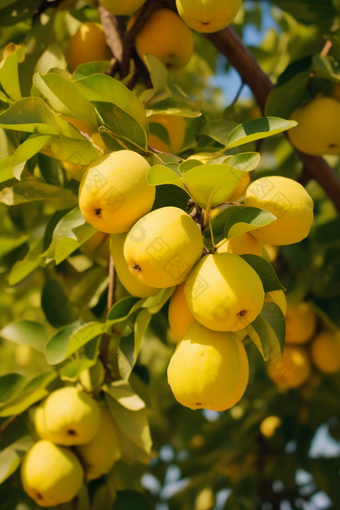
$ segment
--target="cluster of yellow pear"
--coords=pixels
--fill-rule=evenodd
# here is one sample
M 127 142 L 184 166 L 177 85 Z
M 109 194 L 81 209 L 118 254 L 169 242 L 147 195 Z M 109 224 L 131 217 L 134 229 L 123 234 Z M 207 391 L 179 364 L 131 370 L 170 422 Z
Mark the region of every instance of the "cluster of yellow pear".
M 120 453 L 115 428 L 108 411 L 87 393 L 75 387 L 65 387 L 52 392 L 38 407 L 35 412 L 34 419 L 36 431 L 40 438 L 27 453 L 24 458 L 21 469 L 21 477 L 24 489 L 29 496 L 39 505 L 45 507 L 59 505 L 70 501 L 77 495 L 85 480 L 89 481 L 100 477 L 108 472 L 120 457 Z
M 169 383 L 175 396 L 182 404 L 194 409 L 226 409 L 240 399 L 247 385 L 249 368 L 246 353 L 235 333 L 249 325 L 260 314 L 265 299 L 283 303 L 284 297 L 275 297 L 275 293 L 266 297 L 261 280 L 255 270 L 237 254 L 229 252 L 219 252 L 203 256 L 203 243 L 201 231 L 193 219 L 182 210 L 175 207 L 165 207 L 151 211 L 155 196 L 155 188 L 147 183 L 147 176 L 150 166 L 143 157 L 133 151 L 123 150 L 109 154 L 91 164 L 83 175 L 79 191 L 79 206 L 85 219 L 99 231 L 111 234 L 111 250 L 118 277 L 129 293 L 137 297 L 153 296 L 162 289 L 178 286 L 170 302 L 170 324 L 179 343 L 169 366 L 168 375 Z M 253 253 L 258 240 L 279 245 L 299 242 L 308 235 L 313 219 L 313 202 L 303 187 L 292 180 L 280 177 L 258 179 L 244 190 L 248 182 L 243 183 L 239 192 L 245 194 L 245 204 L 272 212 L 278 217 L 272 224 L 243 235 L 242 253 Z
M 288 135 L 291 142 L 297 149 L 307 154 L 315 156 L 340 154 L 340 131 L 338 125 L 338 121 L 340 114 L 340 102 L 339 85 L 337 85 L 329 97 L 315 97 L 305 104 L 295 110 L 291 115 L 291 119 L 297 121 L 298 125 L 294 128 L 288 131 Z
M 310 305 L 306 302 L 302 302 L 297 304 L 289 304 L 287 308 L 286 319 L 286 337 L 285 341 L 286 345 L 284 350 L 283 359 L 277 363 L 273 362 L 268 365 L 268 376 L 278 385 L 285 388 L 296 388 L 301 386 L 310 379 L 312 372 L 312 364 L 319 371 L 325 374 L 333 374 L 340 371 L 340 332 L 335 332 L 325 329 L 316 333 L 317 329 L 317 318 Z
M 169 70 L 175 71 L 184 67 L 189 63 L 194 49 L 193 39 L 190 28 L 198 32 L 215 32 L 229 25 L 235 18 L 242 4 L 242 0 L 206 0 L 202 1 L 184 0 L 177 0 L 176 4 L 179 14 L 169 9 L 160 7 L 152 12 L 135 38 L 135 48 L 141 60 L 147 54 L 152 54 L 159 58 Z M 73 71 L 80 65 L 88 62 L 109 60 L 113 57 L 107 45 L 102 27 L 99 23 L 91 22 L 85 22 L 69 40 L 66 52 L 66 57 L 69 68 Z M 101 5 L 114 15 L 127 15 L 131 16 L 126 30 L 130 30 L 137 19 L 146 0 L 100 0 Z

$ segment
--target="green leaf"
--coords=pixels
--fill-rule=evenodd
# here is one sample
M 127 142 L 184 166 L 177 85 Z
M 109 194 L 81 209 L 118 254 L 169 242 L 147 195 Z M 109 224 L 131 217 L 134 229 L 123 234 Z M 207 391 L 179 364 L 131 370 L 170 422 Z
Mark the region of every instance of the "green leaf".
M 147 106 L 147 116 L 150 117 L 153 115 L 177 115 L 189 118 L 196 118 L 202 115 L 200 109 L 201 105 L 201 101 L 192 101 L 185 97 L 173 96 L 174 97 L 169 97 L 156 102 L 150 103 Z
M 45 135 L 55 135 L 62 134 L 66 137 L 73 138 L 80 140 L 84 139 L 77 129 L 65 121 L 59 116 L 53 113 L 51 109 L 46 104 L 42 98 L 35 97 L 31 97 L 18 100 L 4 112 L 0 116 L 0 127 L 13 130 L 28 132 Z
M 94 107 L 86 97 L 81 92 L 75 83 L 57 74 L 50 73 L 45 75 L 35 74 L 33 80 L 34 85 L 38 88 L 43 96 L 48 102 L 53 109 L 68 117 L 74 117 L 93 125 L 93 126 L 97 126 L 97 120 Z
M 108 325 L 104 323 L 94 322 L 84 323 L 80 321 L 75 321 L 74 323 L 58 331 L 49 341 L 46 347 L 46 358 L 49 364 L 54 365 L 60 363 L 69 357 L 91 340 L 104 333 L 109 329 Z
M 19 63 L 23 62 L 25 57 L 25 53 L 21 47 L 11 43 L 4 49 L 5 60 L 1 61 L 0 74 L 0 83 L 2 88 L 7 95 L 9 97 L 14 101 L 21 99 L 21 91 L 20 87 L 18 71 L 18 67 Z
M 42 254 L 42 258 L 46 264 L 54 260 L 59 264 L 91 237 L 95 234 L 96 230 L 91 225 L 86 222 L 81 213 L 78 206 L 67 213 L 59 222 L 54 230 L 51 244 L 46 251 Z
M 108 314 L 108 321 L 120 322 L 126 320 L 132 313 L 140 308 L 143 304 L 144 300 L 134 297 L 127 297 L 122 299 L 113 305 Z
M 185 189 L 182 179 L 181 173 L 177 169 L 177 165 L 172 163 L 166 165 L 156 165 L 151 168 L 148 173 L 147 179 L 149 184 L 153 186 L 168 184 L 173 184 L 183 189 Z
M 267 117 L 250 120 L 236 127 L 228 136 L 225 144 L 227 149 L 228 149 L 271 136 L 285 131 L 296 126 L 298 124 L 294 121 L 285 120 L 275 117 Z
M 75 321 L 75 313 L 62 286 L 57 280 L 49 279 L 44 285 L 41 298 L 41 306 L 45 314 L 47 319 L 51 325 L 57 328 L 70 324 Z
M 57 138 L 49 135 L 45 135 L 33 134 L 18 147 L 13 156 L 11 162 L 14 177 L 19 180 L 21 179 L 21 175 L 24 169 L 26 162 L 38 153 L 42 149 L 46 147 L 51 145 Z
M 274 269 L 271 264 L 261 257 L 256 255 L 249 254 L 240 256 L 256 271 L 260 278 L 264 288 L 264 293 L 270 292 L 276 290 L 285 290 L 279 281 Z
M 9 285 L 15 285 L 21 281 L 38 267 L 44 264 L 42 260 L 41 261 L 40 255 L 43 251 L 43 245 L 44 239 L 41 237 L 31 244 L 28 252 L 23 260 L 18 261 L 13 265 L 9 275 Z
M 95 360 L 85 359 L 81 359 L 83 360 L 71 362 L 59 370 L 61 380 L 74 382 L 78 380 L 79 376 L 83 371 L 88 369 L 95 364 Z
M 11 156 L 8 156 L 0 161 L 0 183 L 1 183 L 14 178 L 14 177 L 11 164 Z
M 140 350 L 143 338 L 152 316 L 148 310 L 143 310 L 139 313 L 134 325 L 134 333 L 125 337 L 121 337 L 118 352 L 118 363 L 120 376 L 124 381 L 128 381 L 133 368 L 137 360 Z
M 241 206 L 232 206 L 228 208 L 220 213 L 222 215 L 225 222 L 224 233 L 224 237 L 228 239 L 251 231 L 267 225 L 278 219 L 273 214 L 265 210 L 257 208 L 244 206 L 240 205 Z
M 8 187 L 3 189 L 0 193 L 0 201 L 9 206 L 32 202 L 35 201 L 45 201 L 52 202 L 62 209 L 66 209 L 73 206 L 77 203 L 77 198 L 72 191 L 55 186 L 50 185 L 42 182 L 32 180 L 19 183 L 10 188 Z
M 312 70 L 316 77 L 322 79 L 331 80 L 338 83 L 340 82 L 340 73 L 339 64 L 334 57 L 328 55 L 324 56 L 320 54 L 316 54 L 318 55 L 314 55 L 312 60 L 313 66 Z
M 262 316 L 265 321 L 269 324 L 276 336 L 277 340 L 271 347 L 270 357 L 273 359 L 277 359 L 283 353 L 285 344 L 286 328 L 286 323 L 285 318 L 281 309 L 275 303 L 267 302 L 269 303 L 264 303 L 264 305 L 260 315 Z
M 13 322 L 5 326 L 0 332 L 0 336 L 6 340 L 22 345 L 26 345 L 40 352 L 45 352 L 45 348 L 48 338 L 48 333 L 44 325 L 40 323 L 28 320 L 23 320 L 21 321 Z
M 21 392 L 0 406 L 0 417 L 6 417 L 20 414 L 30 407 L 32 405 L 46 397 L 48 393 L 47 386 L 57 378 L 57 372 L 50 372 L 48 373 L 42 374 L 30 380 L 21 391 Z
M 306 99 L 310 98 L 310 93 L 306 87 L 310 79 L 310 70 L 308 70 L 298 74 L 287 82 L 280 86 L 275 87 L 268 95 L 266 103 L 266 115 L 271 116 L 284 117 L 289 118 L 294 110 L 302 104 Z
M 274 335 L 273 330 L 265 320 L 259 315 L 252 323 L 245 328 L 247 333 L 258 349 L 264 360 L 266 361 L 269 359 L 270 349 L 270 337 Z
M 221 120 L 217 120 L 206 124 L 200 131 L 199 134 L 208 136 L 222 145 L 225 145 L 226 140 L 229 135 L 238 125 L 237 123 L 231 121 Z
M 23 389 L 28 382 L 29 378 L 20 374 L 14 373 L 11 373 L 0 376 L 0 405 L 7 401 L 11 399 Z
M 244 172 L 248 172 L 252 171 L 256 169 L 260 162 L 260 154 L 256 152 L 249 152 L 245 153 L 242 153 L 232 157 L 226 161 L 228 165 L 236 169 L 240 170 Z
M 154 296 L 145 299 L 144 303 L 143 303 L 142 307 L 147 309 L 150 314 L 154 314 L 158 313 L 174 292 L 176 288 L 177 287 L 170 287 L 172 288 L 163 289 L 157 294 Z
M 137 411 L 141 409 L 145 408 L 145 404 L 143 400 L 137 395 L 131 387 L 129 383 L 120 380 L 111 383 L 110 385 L 105 387 L 105 391 L 111 395 L 118 403 L 127 409 L 133 411 Z
M 111 68 L 111 63 L 106 61 L 97 61 L 83 64 L 78 66 L 74 72 L 72 76 L 73 81 L 77 81 L 90 76 L 101 73 L 105 73 Z
M 155 94 L 161 91 L 166 90 L 169 77 L 168 71 L 166 67 L 158 58 L 151 54 L 146 54 L 144 58 L 146 65 L 149 71 L 153 87 L 153 91 Z
M 147 453 L 151 452 L 152 443 L 149 426 L 147 418 L 146 409 L 142 409 L 137 411 L 132 411 L 122 406 L 112 397 L 106 393 L 106 398 L 112 417 L 120 430 L 125 435 L 137 446 Z
M 78 80 L 75 82 L 77 87 L 90 102 L 100 102 L 104 104 L 110 103 L 136 120 L 146 133 L 148 133 L 148 128 L 145 110 L 140 100 L 124 85 L 118 81 L 104 74 L 96 74 L 83 79 Z
M 160 124 L 155 121 L 150 121 L 149 124 L 150 133 L 158 138 L 170 147 L 171 147 L 171 144 L 169 132 L 167 130 L 164 126 Z
M 3 257 L 28 241 L 28 236 L 26 235 L 21 235 L 21 236 L 13 238 L 5 237 L 0 237 L 0 258 L 2 258 Z
M 23 458 L 26 453 L 33 445 L 33 441 L 31 436 L 27 435 L 19 439 L 10 445 L 3 449 L 0 453 L 0 485 L 13 474 L 19 466 Z
M 138 492 L 131 490 L 125 490 L 123 491 L 119 491 L 115 494 L 117 496 L 113 506 L 113 510 L 151 510 L 152 508 L 149 502 L 146 497 L 142 494 Z
M 53 68 L 58 68 L 58 70 L 67 70 L 67 65 L 64 54 L 63 49 L 58 44 L 54 43 L 48 46 L 39 59 L 35 66 L 35 72 L 45 74 Z M 33 81 L 34 84 L 34 78 Z

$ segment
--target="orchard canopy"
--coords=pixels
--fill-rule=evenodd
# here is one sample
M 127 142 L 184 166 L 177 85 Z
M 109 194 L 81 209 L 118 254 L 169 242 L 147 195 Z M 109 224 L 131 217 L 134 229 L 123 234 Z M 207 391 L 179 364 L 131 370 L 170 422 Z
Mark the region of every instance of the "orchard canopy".
M 0 510 L 36 510 L 44 506 L 59 510 L 339 510 L 340 504 L 340 0 L 0 0 Z

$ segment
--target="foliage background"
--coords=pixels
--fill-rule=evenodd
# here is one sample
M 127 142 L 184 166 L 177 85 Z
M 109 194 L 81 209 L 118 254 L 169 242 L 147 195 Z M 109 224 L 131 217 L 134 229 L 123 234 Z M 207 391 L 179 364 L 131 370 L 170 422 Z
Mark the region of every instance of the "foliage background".
M 324 376 L 316 372 L 307 384 L 299 390 L 281 392 L 266 376 L 265 364 L 252 343 L 247 346 L 251 369 L 250 385 L 240 404 L 225 413 L 193 412 L 177 404 L 166 382 L 166 369 L 174 347 L 167 325 L 167 308 L 165 304 L 160 313 L 153 315 L 130 379 L 131 388 L 145 401 L 146 408 L 134 412 L 133 456 L 145 462 L 133 462 L 127 457 L 118 463 L 108 479 L 94 482 L 89 487 L 94 509 L 111 507 L 113 492 L 128 489 L 144 492 L 147 498 L 138 508 L 198 510 L 302 508 L 308 510 L 339 507 L 339 410 L 340 376 Z M 48 248 L 55 226 L 76 203 L 68 192 L 76 191 L 76 183 L 68 181 L 59 162 L 40 154 L 29 165 L 38 165 L 41 181 L 66 191 L 48 202 L 39 200 L 8 207 L 4 194 L 0 192 L 0 275 L 1 283 L 0 304 L 0 376 L 14 372 L 30 378 L 45 374 L 45 380 L 25 394 L 30 396 L 45 384 L 51 390 L 62 383 L 51 374 L 66 367 L 67 363 L 48 365 L 44 352 L 46 341 L 60 328 L 77 320 L 101 322 L 105 315 L 108 287 L 108 255 L 97 252 L 89 256 L 77 250 L 59 264 L 43 264 L 38 256 Z M 327 57 L 340 62 L 338 35 L 340 4 L 335 0 L 317 0 L 289 2 L 277 0 L 272 2 L 246 2 L 233 25 L 272 82 L 287 88 L 277 87 L 267 102 L 267 112 L 288 119 L 295 103 L 309 96 L 303 71 L 309 75 L 311 64 L 319 70 L 319 78 L 313 81 L 314 92 L 330 92 L 335 82 L 340 82 L 340 73 L 324 62 L 312 60 L 323 50 L 326 36 L 332 35 L 334 44 Z M 285 135 L 278 135 L 245 147 L 249 150 L 261 150 L 261 161 L 255 176 L 282 175 L 296 179 L 305 184 L 315 203 L 316 220 L 310 237 L 300 244 L 281 248 L 274 265 L 291 301 L 307 300 L 313 302 L 320 321 L 340 325 L 340 222 L 336 208 L 316 181 L 308 178 Z M 18 67 L 22 96 L 30 96 L 34 72 L 46 73 L 51 67 L 67 69 L 63 53 L 68 39 L 83 20 L 99 20 L 97 11 L 86 2 L 77 2 L 77 9 L 49 9 L 32 24 L 32 15 L 40 1 L 29 0 L 17 1 L 6 0 L 0 3 L 0 48 L 11 42 L 24 45 L 26 58 Z M 239 90 L 239 78 L 216 48 L 200 35 L 195 34 L 195 54 L 187 69 L 175 74 L 174 79 L 193 100 L 201 100 L 204 120 L 228 119 L 239 123 L 258 116 L 259 111 L 249 89 L 244 88 L 236 104 L 232 104 Z M 0 510 L 37 508 L 22 492 L 18 476 L 14 475 L 0 486 Z M 8 415 L 0 417 L 1 450 L 33 431 L 29 409 L 8 425 Z M 27 133 L 0 129 L 0 159 L 8 158 L 27 137 Z M 262 420 L 269 415 L 280 415 L 283 424 L 272 439 L 263 438 L 258 428 Z M 149 439 L 145 437 L 146 414 L 149 420 L 155 455 L 149 463 L 143 452 Z M 8 329 L 8 324 L 20 320 L 43 324 L 41 332 L 26 324 L 21 335 Z M 10 381 L 1 377 L 0 405 L 6 400 L 5 389 L 27 384 L 27 380 Z M 0 162 L 0 191 L 14 184 L 6 166 Z M 92 359 L 96 350 L 98 334 L 86 346 L 86 358 Z M 339 157 L 326 157 L 329 165 L 339 174 Z M 0 112 L 8 108 L 3 87 L 0 91 Z M 188 141 L 184 157 L 192 153 L 193 135 Z M 172 202 L 185 208 L 185 200 L 178 194 Z M 119 282 L 116 287 L 116 301 L 124 295 Z M 77 503 L 80 509 L 89 507 L 85 496 Z M 201 120 L 192 120 L 190 133 L 194 133 Z M 207 138 L 199 137 L 199 147 L 206 148 Z M 139 95 L 144 87 L 141 82 L 133 91 Z M 18 12 L 15 20 L 12 15 L 14 8 Z M 112 345 L 112 360 L 116 346 Z

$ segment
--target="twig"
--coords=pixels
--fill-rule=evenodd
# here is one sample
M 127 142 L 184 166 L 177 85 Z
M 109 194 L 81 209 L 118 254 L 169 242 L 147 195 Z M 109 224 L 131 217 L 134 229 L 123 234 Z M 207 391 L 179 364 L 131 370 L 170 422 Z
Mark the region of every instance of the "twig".
M 329 40 L 327 40 L 322 51 L 321 50 L 321 55 L 323 56 L 327 56 L 327 55 L 331 49 L 333 45 L 331 41 Z

